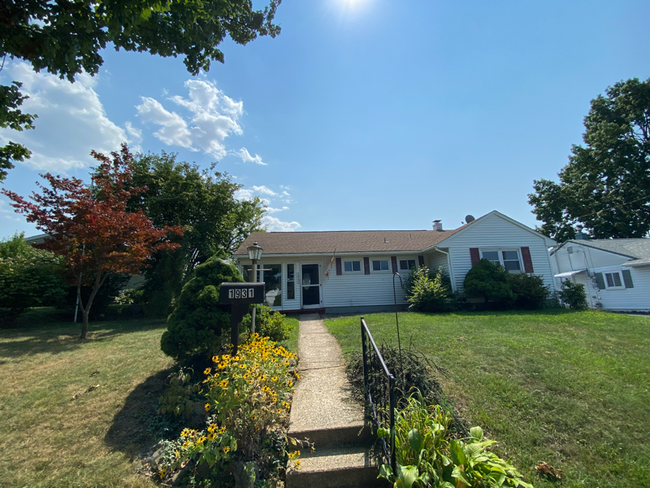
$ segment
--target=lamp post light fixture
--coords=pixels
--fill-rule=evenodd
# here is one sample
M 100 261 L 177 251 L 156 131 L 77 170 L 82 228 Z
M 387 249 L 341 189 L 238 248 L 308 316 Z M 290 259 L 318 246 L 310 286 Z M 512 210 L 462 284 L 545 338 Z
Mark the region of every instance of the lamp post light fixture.
M 252 282 L 257 282 L 257 263 L 261 258 L 263 253 L 263 249 L 256 241 L 252 245 L 247 247 L 248 255 L 252 262 Z M 255 304 L 251 313 L 251 334 L 255 332 L 256 310 Z

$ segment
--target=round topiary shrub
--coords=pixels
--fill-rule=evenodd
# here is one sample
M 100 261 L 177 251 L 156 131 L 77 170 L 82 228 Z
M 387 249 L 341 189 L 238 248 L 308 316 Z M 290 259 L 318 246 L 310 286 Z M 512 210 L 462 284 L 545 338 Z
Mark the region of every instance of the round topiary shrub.
M 180 362 L 185 362 L 200 355 L 205 355 L 207 359 L 217 352 L 221 344 L 222 330 L 230 328 L 230 313 L 226 307 L 219 305 L 219 290 L 222 282 L 243 282 L 243 278 L 234 264 L 218 257 L 213 257 L 195 269 L 195 275 L 183 288 L 177 306 L 168 319 L 168 329 L 161 338 L 161 348 L 164 353 Z
M 486 259 L 481 259 L 477 264 L 473 266 L 467 274 L 464 280 L 465 294 L 471 298 L 484 298 L 486 303 L 490 303 L 497 308 L 508 308 L 515 302 L 517 295 L 513 292 L 508 280 L 508 273 L 502 266 L 497 266 Z

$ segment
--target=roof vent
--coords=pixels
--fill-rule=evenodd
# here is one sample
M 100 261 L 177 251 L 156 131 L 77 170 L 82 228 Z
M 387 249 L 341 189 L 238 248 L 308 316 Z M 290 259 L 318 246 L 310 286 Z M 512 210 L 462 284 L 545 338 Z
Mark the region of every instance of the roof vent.
M 384 243 L 387 243 L 387 239 L 388 238 L 384 237 Z
M 433 223 L 433 230 L 436 231 L 441 231 L 443 230 L 441 220 L 434 220 Z
M 469 224 L 475 220 L 475 217 L 473 215 L 469 214 L 465 216 L 465 222 Z

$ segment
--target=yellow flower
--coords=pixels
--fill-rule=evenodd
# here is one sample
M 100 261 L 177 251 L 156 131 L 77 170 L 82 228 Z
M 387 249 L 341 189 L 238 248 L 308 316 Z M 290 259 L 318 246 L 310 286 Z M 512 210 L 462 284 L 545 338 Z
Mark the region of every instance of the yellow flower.
M 301 460 L 297 460 L 295 463 L 296 465 L 296 469 L 300 469 L 301 462 L 299 461 Z
M 197 439 L 196 444 L 199 445 L 205 442 L 206 438 L 205 436 L 202 436 Z
M 275 376 L 274 376 L 270 378 L 272 379 L 271 380 L 274 382 L 275 382 L 279 379 Z
M 165 477 L 166 473 L 166 468 L 162 468 L 164 469 L 160 470 L 159 475 L 161 479 Z
M 189 441 L 185 441 L 183 445 L 182 446 L 183 449 L 186 449 L 190 447 L 191 446 L 191 442 Z
M 210 374 L 211 370 L 211 368 L 207 368 L 204 370 L 204 374 L 206 375 Z
M 223 449 L 223 452 L 227 454 L 230 450 L 230 447 L 229 446 L 225 446 Z
M 185 428 L 181 433 L 180 435 L 182 438 L 189 437 L 190 433 L 189 429 Z
M 220 434 L 222 434 L 226 432 L 226 427 L 224 426 L 222 426 L 219 431 Z
M 228 383 L 229 383 L 227 379 L 225 379 L 220 382 L 219 386 L 225 389 L 226 387 L 227 389 Z
M 215 439 L 216 435 L 213 431 L 212 433 L 210 433 L 207 437 L 207 438 L 209 441 L 213 441 Z
M 300 376 L 298 372 L 295 372 L 296 379 L 300 379 Z
M 211 433 L 215 431 L 217 427 L 216 424 L 210 424 L 210 425 L 207 430 Z
M 206 403 L 205 406 L 205 410 L 208 411 L 212 408 L 211 407 L 210 403 Z

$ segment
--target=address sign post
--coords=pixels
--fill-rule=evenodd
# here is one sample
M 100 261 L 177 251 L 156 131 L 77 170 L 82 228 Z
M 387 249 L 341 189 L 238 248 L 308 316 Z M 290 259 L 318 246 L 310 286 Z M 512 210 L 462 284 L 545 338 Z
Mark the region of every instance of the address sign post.
M 240 324 L 244 316 L 248 311 L 250 304 L 264 303 L 265 295 L 265 282 L 259 283 L 222 283 L 220 286 L 219 303 L 222 305 L 231 305 L 231 341 L 234 347 L 233 355 L 237 354 Z

